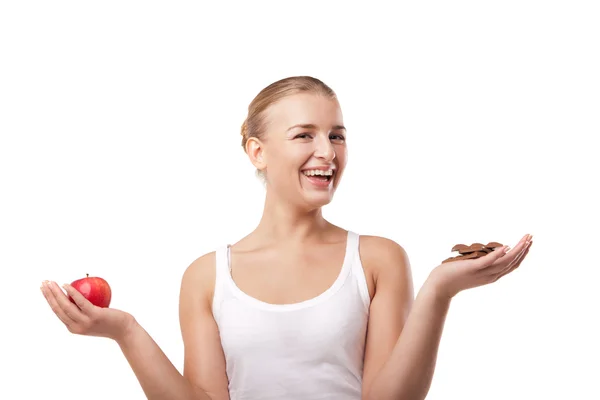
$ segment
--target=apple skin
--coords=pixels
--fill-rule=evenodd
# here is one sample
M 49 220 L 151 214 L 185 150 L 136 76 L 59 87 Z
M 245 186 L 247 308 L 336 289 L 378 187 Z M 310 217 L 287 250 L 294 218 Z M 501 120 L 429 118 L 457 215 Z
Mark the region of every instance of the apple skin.
M 99 307 L 105 308 L 109 307 L 111 299 L 111 289 L 107 281 L 99 277 L 89 277 L 89 273 L 85 275 L 87 277 L 76 280 L 71 283 L 71 286 L 77 290 L 88 300 L 93 304 Z M 69 296 L 70 301 L 75 304 L 75 301 Z

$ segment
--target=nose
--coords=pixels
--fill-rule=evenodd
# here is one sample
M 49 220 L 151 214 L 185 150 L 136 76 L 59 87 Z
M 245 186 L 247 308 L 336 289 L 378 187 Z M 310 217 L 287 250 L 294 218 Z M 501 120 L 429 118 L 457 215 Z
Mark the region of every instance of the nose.
M 332 144 L 329 139 L 329 135 L 318 135 L 315 141 L 315 149 L 314 153 L 315 157 L 322 159 L 330 163 L 336 156 L 334 148 Z

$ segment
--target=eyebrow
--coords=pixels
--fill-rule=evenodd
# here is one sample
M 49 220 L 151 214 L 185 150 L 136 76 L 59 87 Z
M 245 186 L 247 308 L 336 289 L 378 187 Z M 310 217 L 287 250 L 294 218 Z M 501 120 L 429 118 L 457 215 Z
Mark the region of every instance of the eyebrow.
M 288 128 L 286 132 L 288 132 L 295 128 L 312 129 L 317 129 L 317 126 L 313 124 L 298 124 Z M 332 130 L 346 130 L 346 128 L 342 125 L 334 125 L 332 128 Z

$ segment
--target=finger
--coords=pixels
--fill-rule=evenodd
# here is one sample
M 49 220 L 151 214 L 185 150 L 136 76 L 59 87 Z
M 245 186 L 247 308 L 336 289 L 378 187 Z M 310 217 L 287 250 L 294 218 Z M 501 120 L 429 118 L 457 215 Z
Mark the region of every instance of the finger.
M 524 253 L 520 260 L 514 268 L 515 269 L 519 267 L 522 262 L 526 257 L 530 250 L 533 244 L 533 240 L 531 240 L 528 244 L 527 248 L 526 248 Z
M 63 287 L 67 293 L 73 300 L 82 313 L 89 314 L 95 306 L 87 299 L 75 288 L 68 284 L 64 284 Z
M 51 282 L 50 285 L 53 294 L 57 303 L 64 313 L 72 320 L 77 323 L 83 321 L 85 317 L 81 311 L 76 305 L 71 302 L 65 294 L 55 282 Z
M 508 270 L 512 268 L 512 266 L 516 264 L 521 258 L 526 248 L 524 248 L 515 256 L 513 253 L 513 259 L 509 260 L 508 264 L 504 263 L 503 263 L 501 268 L 494 268 L 495 270 L 495 274 L 498 275 L 503 273 L 503 272 Z
M 506 271 L 501 275 L 505 275 L 513 271 L 519 267 L 522 263 L 528 254 L 532 246 L 533 242 L 534 241 L 530 241 L 530 242 L 519 259 L 518 262 L 513 265 L 512 268 L 507 271 Z
M 521 239 L 517 245 L 509 252 L 507 254 L 508 257 L 504 260 L 502 261 L 507 261 L 511 263 L 516 259 L 517 259 L 526 246 L 527 246 L 528 240 L 529 235 L 526 235 L 525 237 Z
M 503 246 L 496 249 L 484 256 L 479 258 L 475 259 L 473 264 L 477 270 L 485 270 L 489 267 L 493 265 L 499 260 L 506 256 L 506 252 L 509 250 L 509 246 Z
M 74 325 L 75 323 L 62 309 L 58 303 L 53 292 L 50 287 L 50 283 L 45 281 L 41 287 L 42 292 L 52 310 L 61 321 L 68 327 Z
M 516 258 L 507 266 L 500 272 L 502 275 L 516 268 L 522 261 L 526 253 L 529 249 L 531 244 L 531 242 L 527 242 L 527 243 Z
M 513 251 L 518 254 L 520 254 L 523 249 L 530 243 L 532 236 L 533 235 L 528 234 L 524 236 L 515 247 Z
M 513 249 L 507 253 L 505 257 L 500 258 L 496 260 L 491 264 L 487 264 L 487 268 L 484 268 L 483 271 L 488 274 L 493 275 L 500 273 L 508 267 L 513 265 L 515 261 L 519 256 L 527 244 L 530 235 L 525 235 Z
M 510 268 L 507 268 L 498 275 L 495 279 L 496 280 L 497 280 L 510 273 L 519 267 L 529 252 L 530 249 L 533 242 L 532 240 L 523 251 L 518 258 L 516 262 L 511 265 Z

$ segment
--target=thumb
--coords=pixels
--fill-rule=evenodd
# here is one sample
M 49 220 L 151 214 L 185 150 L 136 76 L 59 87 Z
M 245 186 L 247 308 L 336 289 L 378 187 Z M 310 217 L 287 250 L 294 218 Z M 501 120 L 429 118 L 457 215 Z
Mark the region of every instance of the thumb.
M 501 258 L 506 255 L 506 253 L 510 250 L 510 246 L 504 246 L 500 247 L 489 253 L 488 254 L 477 259 L 480 265 L 478 266 L 482 267 L 493 264 L 495 261 Z
M 68 284 L 63 284 L 63 287 L 69 296 L 71 301 L 77 305 L 84 313 L 85 313 L 95 306 L 87 299 L 75 288 Z

